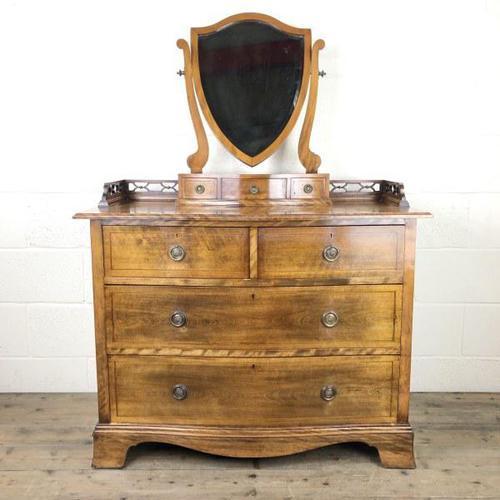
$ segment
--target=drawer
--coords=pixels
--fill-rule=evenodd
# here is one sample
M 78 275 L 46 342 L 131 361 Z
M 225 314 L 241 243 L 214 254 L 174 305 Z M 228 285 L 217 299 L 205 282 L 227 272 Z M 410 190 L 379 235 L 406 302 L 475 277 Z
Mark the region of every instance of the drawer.
M 257 200 L 280 199 L 286 198 L 287 192 L 287 178 L 271 178 L 268 176 L 257 176 L 253 175 L 249 177 L 242 176 L 236 177 L 223 177 L 221 180 L 221 198 L 225 200 Z
M 401 283 L 403 276 L 404 226 L 340 226 L 334 227 L 275 228 L 260 228 L 258 234 L 258 277 L 264 279 L 287 278 L 339 279 L 358 283 L 369 282 L 394 283 Z
M 277 350 L 291 352 L 307 349 L 354 348 L 365 350 L 377 348 L 390 348 L 398 353 L 401 327 L 401 287 L 392 285 L 349 286 L 283 287 L 175 287 L 153 286 L 106 286 L 107 330 L 107 348 L 159 348 L 190 349 Z
M 197 199 L 206 200 L 217 199 L 218 193 L 218 181 L 216 177 L 211 178 L 206 176 L 194 177 L 184 175 L 180 177 L 179 181 L 181 184 L 179 187 L 179 192 L 184 199 Z
M 107 277 L 162 277 L 185 278 L 247 278 L 249 273 L 248 228 L 166 227 L 144 227 L 105 226 L 103 230 L 105 273 Z
M 290 196 L 291 199 L 313 199 L 324 198 L 328 199 L 329 195 L 329 183 L 328 178 L 320 176 L 321 177 L 314 177 L 308 176 L 300 177 L 296 176 L 291 179 Z
M 397 356 L 354 356 L 294 358 L 206 358 L 175 358 L 156 356 L 111 356 L 110 371 L 112 422 L 217 425 L 293 425 L 365 423 L 383 423 L 396 422 L 399 364 Z

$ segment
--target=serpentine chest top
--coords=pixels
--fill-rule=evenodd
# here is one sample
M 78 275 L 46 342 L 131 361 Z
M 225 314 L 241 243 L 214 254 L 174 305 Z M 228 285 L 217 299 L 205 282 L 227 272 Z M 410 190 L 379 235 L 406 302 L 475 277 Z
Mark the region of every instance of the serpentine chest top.
M 384 467 L 414 467 L 413 434 L 408 419 L 416 218 L 430 214 L 410 209 L 401 183 L 385 181 L 331 181 L 328 174 L 316 173 L 322 159 L 308 148 L 319 86 L 318 53 L 325 43 L 320 39 L 312 45 L 310 31 L 292 27 L 263 14 L 238 14 L 209 27 L 191 29 L 191 51 L 186 40 L 177 41 L 184 54 L 185 89 L 199 149 L 186 159 L 191 172 L 171 181 L 124 180 L 105 184 L 99 208 L 75 215 L 91 221 L 99 421 L 94 431 L 94 467 L 122 467 L 129 447 L 142 442 L 164 442 L 231 457 L 265 457 L 283 455 L 341 442 L 361 441 L 377 448 Z M 296 121 L 307 93 L 308 101 L 297 151 L 304 174 L 215 175 L 201 173 L 208 157 L 208 144 L 195 97 L 215 135 L 232 154 L 251 167 L 258 164 L 279 148 Z

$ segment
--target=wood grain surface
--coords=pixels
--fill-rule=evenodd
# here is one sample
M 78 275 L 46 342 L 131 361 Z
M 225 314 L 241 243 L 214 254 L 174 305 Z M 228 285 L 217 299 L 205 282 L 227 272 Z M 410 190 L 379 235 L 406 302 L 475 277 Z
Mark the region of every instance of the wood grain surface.
M 313 173 L 317 171 L 321 163 L 321 157 L 310 150 L 310 139 L 312 130 L 316 107 L 318 89 L 319 69 L 319 51 L 323 49 L 325 45 L 324 40 L 319 39 L 313 45 L 311 53 L 311 74 L 308 101 L 304 120 L 299 140 L 298 151 L 299 158 L 307 173 Z
M 430 212 L 416 208 L 400 207 L 393 203 L 380 203 L 376 198 L 356 199 L 337 199 L 333 196 L 331 205 L 303 205 L 292 210 L 286 206 L 238 206 L 225 208 L 222 214 L 218 206 L 188 206 L 179 204 L 175 199 L 158 201 L 131 201 L 119 203 L 103 208 L 92 208 L 86 211 L 78 212 L 74 217 L 78 219 L 105 219 L 109 225 L 116 223 L 136 225 L 146 223 L 163 225 L 167 224 L 174 225 L 182 224 L 195 225 L 212 224 L 218 226 L 240 224 L 247 226 L 252 225 L 282 226 L 287 225 L 312 226 L 316 225 L 365 224 L 396 223 L 403 224 L 405 219 L 427 217 L 431 216 Z
M 383 467 L 411 469 L 415 467 L 413 452 L 413 434 L 410 427 L 405 425 L 389 426 L 340 426 L 265 428 L 254 427 L 249 429 L 206 427 L 208 426 L 137 426 L 126 424 L 103 424 L 96 427 L 94 434 L 94 445 L 93 466 L 100 468 L 121 468 L 125 464 L 128 448 L 144 441 L 172 443 L 207 453 L 215 453 L 224 457 L 245 458 L 251 457 L 266 458 L 292 454 L 331 444 L 353 441 L 361 441 L 377 448 Z
M 167 444 L 142 444 L 129 449 L 125 470 L 91 469 L 92 443 L 90 436 L 95 423 L 97 402 L 96 394 L 54 394 L 0 394 L 0 499 L 117 499 L 162 500 L 166 498 L 189 500 L 215 500 L 239 498 L 344 500 L 348 498 L 369 499 L 495 499 L 500 491 L 500 394 L 414 393 L 411 397 L 412 424 L 415 430 L 415 449 L 417 468 L 413 470 L 389 470 L 381 467 L 376 449 L 360 444 L 338 444 L 284 457 L 255 459 L 229 458 L 197 452 L 184 447 Z
M 222 174 L 218 175 L 210 174 L 178 174 L 178 200 L 180 205 L 185 206 L 191 204 L 191 209 L 196 206 L 206 206 L 215 205 L 223 208 L 245 206 L 252 207 L 274 206 L 279 207 L 284 203 L 288 210 L 292 207 L 299 207 L 305 204 L 317 204 L 331 206 L 331 199 L 329 191 L 329 174 Z
M 102 247 L 103 247 L 102 227 L 99 221 L 90 221 L 93 284 L 94 320 L 96 355 L 96 376 L 99 405 L 98 412 L 99 418 L 99 422 L 105 423 L 110 421 L 109 393 L 108 368 L 108 359 L 106 353 L 106 319 L 104 279 L 104 267 Z
M 349 278 L 354 277 L 358 279 L 377 277 L 381 283 L 402 283 L 403 271 L 404 239 L 404 226 L 362 226 L 358 227 L 316 227 L 294 228 L 259 228 L 258 252 L 259 256 L 259 278 L 267 279 L 280 278 Z M 323 257 L 323 250 L 329 246 L 333 246 L 339 250 L 338 258 L 331 263 Z
M 111 226 L 103 229 L 105 272 L 106 276 L 174 277 L 183 278 L 246 278 L 249 274 L 248 228 L 198 228 L 180 227 L 176 228 L 162 227 L 131 227 Z M 170 248 L 180 245 L 185 251 L 185 257 L 180 261 L 174 261 L 169 255 Z
M 252 358 L 244 359 L 222 358 L 170 358 L 151 356 L 111 356 L 110 361 L 110 382 L 112 422 L 193 425 L 249 426 L 324 425 L 355 423 L 394 423 L 397 409 L 398 356 L 350 356 L 302 358 Z M 325 401 L 320 396 L 321 388 L 327 385 L 334 385 L 338 393 L 332 401 Z M 172 398 L 172 389 L 177 383 L 187 386 L 188 394 L 184 401 Z
M 193 173 L 201 172 L 208 159 L 209 149 L 207 137 L 203 125 L 196 101 L 193 83 L 193 78 L 191 54 L 188 42 L 180 38 L 177 42 L 177 47 L 183 50 L 184 66 L 184 75 L 186 92 L 189 110 L 195 132 L 197 143 L 197 151 L 187 157 L 187 163 Z
M 204 200 L 217 199 L 219 195 L 219 180 L 216 176 L 200 175 L 192 175 L 182 174 L 178 176 L 179 186 L 178 200 L 189 199 L 199 199 Z
M 282 455 L 356 439 L 377 447 L 381 461 L 387 467 L 413 468 L 413 435 L 408 419 L 411 328 L 415 227 L 412 219 L 393 217 L 397 212 L 373 212 L 375 217 L 336 216 L 314 209 L 300 219 L 295 208 L 290 219 L 282 210 L 248 211 L 223 207 L 216 212 L 170 211 L 166 203 L 162 205 L 163 215 L 154 214 L 156 204 L 151 201 L 149 218 L 142 218 L 142 209 L 124 219 L 111 215 L 105 219 L 93 219 L 93 257 L 99 397 L 99 421 L 95 434 L 94 466 L 99 467 L 122 467 L 129 447 L 148 440 L 182 445 L 215 454 L 255 457 Z M 324 323 L 327 312 L 338 321 L 329 327 Z M 324 250 L 329 248 L 339 253 L 330 262 Z M 176 260 L 170 250 L 181 247 L 181 258 Z M 334 393 L 331 400 L 325 397 L 325 389 Z M 176 327 L 172 319 L 183 318 Z M 174 397 L 176 387 L 182 397 Z M 352 209 L 346 203 L 344 214 Z
M 235 287 L 180 287 L 134 286 L 106 286 L 107 348 L 112 349 L 153 349 L 170 348 L 184 350 L 200 349 L 221 350 L 274 350 L 279 357 L 279 350 L 294 351 L 317 349 L 348 348 L 354 349 L 387 348 L 393 353 L 399 351 L 401 320 L 401 286 L 374 285 L 368 286 L 239 288 Z M 338 317 L 337 325 L 329 328 L 322 323 L 322 315 L 332 310 Z M 172 326 L 170 316 L 177 311 L 185 313 L 186 323 L 183 327 Z

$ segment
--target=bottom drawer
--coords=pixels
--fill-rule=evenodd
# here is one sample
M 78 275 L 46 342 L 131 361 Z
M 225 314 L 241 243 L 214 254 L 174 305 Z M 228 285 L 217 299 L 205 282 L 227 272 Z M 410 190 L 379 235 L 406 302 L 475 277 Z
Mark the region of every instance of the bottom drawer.
M 153 356 L 110 356 L 110 373 L 112 422 L 217 425 L 312 425 L 354 423 L 381 423 L 396 422 L 399 361 L 398 356 L 354 356 L 287 358 L 180 358 Z

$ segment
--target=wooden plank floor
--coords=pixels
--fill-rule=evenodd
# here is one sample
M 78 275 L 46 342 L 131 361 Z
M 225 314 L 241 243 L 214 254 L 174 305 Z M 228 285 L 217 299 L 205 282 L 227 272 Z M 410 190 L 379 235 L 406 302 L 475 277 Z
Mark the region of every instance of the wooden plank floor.
M 221 458 L 167 445 L 142 445 L 130 451 L 126 469 L 120 470 L 94 470 L 90 467 L 91 451 L 91 433 L 96 417 L 96 400 L 93 394 L 0 394 L 0 499 L 42 499 L 47 498 L 82 499 L 226 499 L 249 498 L 273 499 L 398 498 L 500 498 L 500 394 L 432 394 L 412 394 L 412 420 L 416 433 L 416 449 L 417 469 L 406 471 L 382 469 L 375 450 L 363 445 L 337 445 L 289 457 L 253 460 Z

